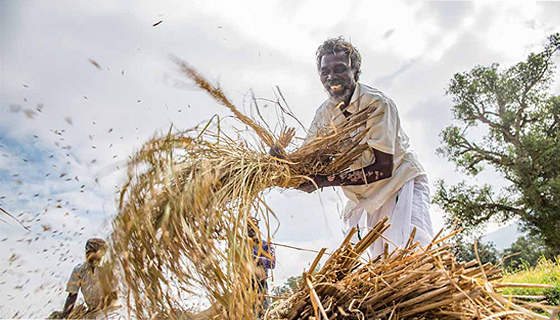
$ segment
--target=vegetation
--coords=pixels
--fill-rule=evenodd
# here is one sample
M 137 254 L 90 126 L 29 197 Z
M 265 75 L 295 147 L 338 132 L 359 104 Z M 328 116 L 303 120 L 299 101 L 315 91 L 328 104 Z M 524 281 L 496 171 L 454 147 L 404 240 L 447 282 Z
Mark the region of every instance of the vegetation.
M 333 252 L 320 270 L 312 273 L 304 271 L 302 283 L 292 295 L 278 303 L 269 310 L 267 319 L 395 319 L 448 319 L 452 318 L 467 319 L 550 319 L 552 312 L 512 302 L 498 293 L 492 288 L 501 288 L 518 284 L 496 283 L 500 276 L 501 271 L 492 264 L 479 265 L 475 262 L 462 263 L 455 261 L 449 244 L 440 245 L 448 238 L 434 239 L 429 246 L 421 248 L 413 240 L 412 236 L 405 246 L 371 260 L 361 258 L 364 252 L 388 228 L 386 216 L 355 245 L 349 242 L 356 229 L 353 229 L 340 246 Z M 322 249 L 312 264 L 311 271 L 326 251 Z M 542 312 L 543 316 L 534 312 Z
M 538 262 L 545 257 L 552 256 L 552 254 L 548 252 L 544 242 L 538 237 L 531 235 L 519 237 L 511 246 L 503 251 L 503 256 L 512 256 L 504 261 L 504 268 L 512 270 L 516 270 L 524 268 L 537 266 Z
M 465 262 L 479 259 L 483 264 L 489 262 L 493 264 L 502 263 L 504 269 L 514 272 L 520 270 L 525 270 L 531 267 L 536 267 L 540 260 L 545 259 L 551 255 L 548 251 L 542 240 L 538 237 L 528 235 L 520 237 L 507 248 L 500 252 L 495 246 L 493 242 L 486 243 L 477 241 L 476 250 L 475 254 L 475 246 L 474 242 L 468 242 L 460 238 L 454 243 L 454 253 L 458 261 Z
M 508 295 L 522 295 L 545 296 L 548 303 L 556 306 L 560 306 L 560 260 L 551 260 L 544 258 L 540 259 L 535 267 L 522 266 L 521 269 L 514 272 L 506 272 L 502 282 L 507 283 L 528 283 L 553 285 L 555 287 L 550 289 L 540 288 L 504 288 L 503 294 Z
M 454 253 L 458 261 L 464 262 L 468 262 L 473 260 L 477 260 L 477 254 L 478 252 L 478 257 L 483 264 L 489 262 L 493 264 L 498 264 L 500 260 L 500 253 L 492 242 L 488 243 L 477 242 L 476 251 L 475 254 L 475 247 L 474 243 L 471 243 L 462 241 L 458 241 L 454 247 Z
M 550 89 L 554 74 L 553 56 L 560 48 L 560 33 L 549 37 L 549 41 L 541 53 L 531 53 L 526 60 L 504 70 L 496 63 L 489 66 L 477 66 L 470 71 L 455 74 L 446 93 L 452 96 L 454 103 L 453 110 L 455 122 L 441 132 L 442 144 L 437 153 L 453 162 L 468 175 L 477 176 L 489 167 L 501 175 L 510 185 L 500 191 L 490 185 L 476 186 L 461 182 L 456 185 L 449 185 L 439 180 L 434 202 L 442 206 L 447 213 L 448 223 L 457 218 L 467 230 L 474 231 L 492 220 L 502 222 L 515 218 L 520 220 L 524 229 L 532 236 L 540 236 L 547 249 L 547 254 L 560 255 L 560 176 L 560 96 L 551 94 Z
M 274 295 L 282 297 L 291 295 L 292 294 L 297 291 L 300 285 L 302 280 L 302 276 L 291 276 L 286 280 L 282 286 L 276 287 L 273 291 Z

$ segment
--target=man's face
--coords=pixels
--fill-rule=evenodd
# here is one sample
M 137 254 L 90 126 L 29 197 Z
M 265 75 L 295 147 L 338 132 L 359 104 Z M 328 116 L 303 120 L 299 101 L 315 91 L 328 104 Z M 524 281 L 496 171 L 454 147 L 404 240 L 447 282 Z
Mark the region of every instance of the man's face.
M 87 253 L 86 254 L 86 261 L 90 264 L 95 267 L 99 266 L 100 263 L 102 259 L 106 252 L 105 250 L 101 250 L 93 252 Z
M 248 236 L 253 239 L 258 238 L 257 234 L 258 226 L 258 221 L 254 219 L 252 219 L 248 222 L 247 227 Z
M 353 93 L 356 86 L 355 73 L 357 72 L 351 66 L 349 57 L 344 53 L 338 53 L 334 54 L 327 54 L 322 57 L 321 62 L 320 70 L 319 70 L 321 82 L 331 98 L 337 102 L 345 101 L 350 98 Z
M 249 225 L 247 228 L 248 236 L 253 239 L 256 237 L 256 232 L 253 226 Z

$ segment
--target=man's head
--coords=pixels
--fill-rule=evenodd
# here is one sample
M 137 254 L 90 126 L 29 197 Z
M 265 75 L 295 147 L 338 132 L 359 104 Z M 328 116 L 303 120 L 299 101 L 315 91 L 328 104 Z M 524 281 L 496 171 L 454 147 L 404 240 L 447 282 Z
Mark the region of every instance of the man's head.
M 97 238 L 90 238 L 86 243 L 85 250 L 86 248 L 86 261 L 93 266 L 98 266 L 107 251 L 107 243 L 103 239 Z
M 248 219 L 247 228 L 248 236 L 253 239 L 254 239 L 258 238 L 259 222 L 259 220 L 255 217 L 249 217 Z
M 320 77 L 321 82 L 332 99 L 338 102 L 344 101 L 350 98 L 353 93 L 360 74 L 361 62 L 361 56 L 357 50 L 353 45 L 339 37 L 339 38 L 328 39 L 318 48 L 316 53 L 317 61 L 317 67 Z

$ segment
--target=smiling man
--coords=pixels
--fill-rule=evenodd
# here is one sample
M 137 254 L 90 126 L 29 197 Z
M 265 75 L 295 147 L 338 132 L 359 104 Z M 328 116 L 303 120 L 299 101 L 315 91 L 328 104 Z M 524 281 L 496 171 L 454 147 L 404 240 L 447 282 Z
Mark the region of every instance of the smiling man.
M 340 186 L 349 200 L 343 213 L 342 222 L 344 234 L 348 233 L 352 227 L 357 227 L 360 232 L 356 236 L 356 241 L 382 218 L 388 215 L 391 226 L 384 234 L 387 239 L 380 239 L 370 247 L 370 253 L 375 256 L 383 252 L 384 245 L 388 244 L 391 248 L 405 244 L 414 228 L 416 228 L 416 239 L 423 245 L 429 244 L 433 235 L 432 226 L 429 213 L 430 195 L 427 177 L 415 154 L 410 150 L 408 137 L 402 129 L 398 112 L 395 103 L 379 90 L 358 81 L 361 71 L 361 56 L 354 46 L 341 38 L 327 40 L 317 49 L 317 66 L 321 81 L 329 97 L 318 109 L 309 130 L 308 141 L 322 135 L 325 130 L 348 119 L 355 113 L 368 106 L 373 106 L 374 110 L 364 125 L 352 136 L 348 137 L 349 144 L 353 142 L 353 136 L 366 129 L 368 134 L 357 143 L 368 147 L 354 164 L 343 172 L 311 177 L 319 188 L 331 186 Z M 310 193 L 316 189 L 315 184 L 307 182 L 298 188 Z

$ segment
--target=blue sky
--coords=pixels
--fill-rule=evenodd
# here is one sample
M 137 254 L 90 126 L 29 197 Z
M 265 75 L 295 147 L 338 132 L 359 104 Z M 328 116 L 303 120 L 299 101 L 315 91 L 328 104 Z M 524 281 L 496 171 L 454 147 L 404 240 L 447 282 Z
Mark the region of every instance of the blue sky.
M 187 129 L 218 114 L 223 117 L 231 114 L 183 79 L 168 57 L 174 55 L 187 61 L 220 85 L 240 108 L 249 112 L 248 93 L 251 88 L 258 97 L 274 99 L 273 88 L 278 84 L 295 113 L 306 126 L 310 123 L 316 108 L 326 97 L 318 79 L 315 66 L 315 49 L 328 37 L 343 35 L 357 46 L 363 57 L 361 81 L 377 87 L 396 101 L 403 125 L 432 182 L 443 177 L 453 184 L 465 177 L 452 165 L 435 154 L 441 130 L 451 123 L 451 98 L 445 96 L 445 88 L 453 73 L 496 62 L 506 67 L 525 58 L 529 52 L 539 50 L 549 34 L 560 31 L 560 3 L 492 1 L 466 2 L 355 1 L 343 6 L 334 1 L 200 1 L 93 1 L 4 1 L 0 2 L 0 205 L 31 228 L 29 233 L 8 217 L 0 217 L 0 317 L 40 317 L 61 306 L 65 298 L 64 285 L 73 266 L 83 259 L 83 247 L 88 237 L 108 235 L 115 208 L 115 193 L 123 180 L 125 160 L 156 132 L 166 131 L 171 124 L 180 129 Z M 310 195 L 294 191 L 275 191 L 268 192 L 267 199 L 278 216 L 281 225 L 274 239 L 281 243 L 315 249 L 336 247 L 341 238 L 338 215 L 344 203 L 342 195 L 332 190 Z M 279 248 L 274 284 L 279 285 L 289 276 L 300 273 L 314 257 L 313 253 Z M 495 173 L 489 171 L 470 182 L 504 185 Z M 432 206 L 432 215 L 436 229 L 443 226 L 441 211 Z M 274 109 L 268 105 L 264 116 L 274 123 Z M 560 93 L 560 84 L 556 80 L 553 90 Z

